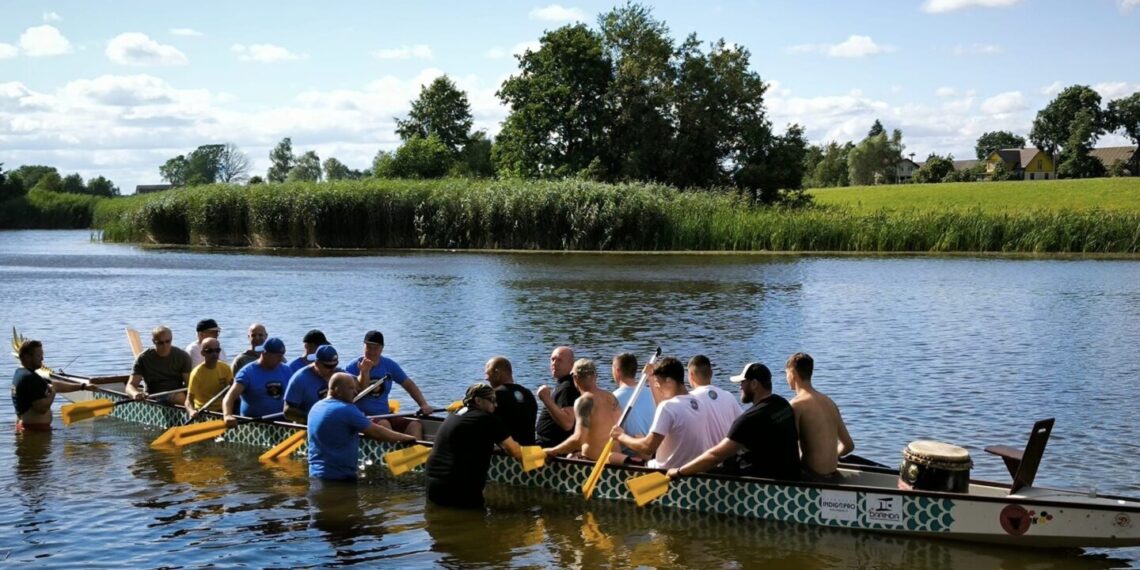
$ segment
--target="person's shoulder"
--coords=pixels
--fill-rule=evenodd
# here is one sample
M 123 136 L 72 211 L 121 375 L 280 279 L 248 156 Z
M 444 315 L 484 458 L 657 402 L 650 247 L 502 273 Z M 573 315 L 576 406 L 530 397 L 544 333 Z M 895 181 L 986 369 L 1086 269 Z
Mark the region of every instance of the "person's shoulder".
M 220 374 L 228 376 L 232 376 L 233 372 L 232 367 L 227 363 L 221 360 L 217 361 L 216 369 Z
M 174 355 L 178 358 L 183 359 L 190 360 L 190 356 L 188 352 L 178 347 L 172 347 L 171 350 L 173 355 Z

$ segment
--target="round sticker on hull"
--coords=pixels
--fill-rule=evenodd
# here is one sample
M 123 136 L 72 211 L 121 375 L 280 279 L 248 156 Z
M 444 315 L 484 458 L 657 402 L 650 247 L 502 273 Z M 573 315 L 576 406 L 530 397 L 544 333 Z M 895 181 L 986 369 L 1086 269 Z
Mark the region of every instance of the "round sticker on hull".
M 999 516 L 1000 523 L 1004 531 L 1011 535 L 1018 536 L 1023 535 L 1029 528 L 1031 524 L 1031 518 L 1029 512 L 1019 505 L 1009 505 L 1003 508 Z

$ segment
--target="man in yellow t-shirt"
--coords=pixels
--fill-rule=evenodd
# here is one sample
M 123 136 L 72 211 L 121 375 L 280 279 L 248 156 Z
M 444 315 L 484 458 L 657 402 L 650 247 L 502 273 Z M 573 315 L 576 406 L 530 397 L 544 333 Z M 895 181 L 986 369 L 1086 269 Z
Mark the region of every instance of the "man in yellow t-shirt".
M 193 369 L 190 375 L 185 407 L 192 417 L 197 415 L 201 408 L 215 396 L 232 384 L 234 376 L 231 368 L 227 363 L 220 361 L 221 346 L 216 338 L 205 338 L 201 344 L 201 351 L 204 361 Z M 222 410 L 221 399 L 217 398 L 209 405 L 208 410 L 218 412 Z

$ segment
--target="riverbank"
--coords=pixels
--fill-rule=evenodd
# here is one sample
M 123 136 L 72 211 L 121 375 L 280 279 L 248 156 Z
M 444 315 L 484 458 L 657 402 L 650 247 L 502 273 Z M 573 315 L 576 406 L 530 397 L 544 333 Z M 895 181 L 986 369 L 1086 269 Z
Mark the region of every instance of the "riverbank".
M 313 248 L 399 248 L 648 251 L 1021 252 L 1030 253 L 1135 253 L 1140 251 L 1140 205 L 1101 208 L 1092 194 L 1084 209 L 1038 206 L 1028 198 L 1018 207 L 997 208 L 964 200 L 957 207 L 913 206 L 867 208 L 861 199 L 887 192 L 931 192 L 952 195 L 952 189 L 933 185 L 817 191 L 819 206 L 797 210 L 750 206 L 730 193 L 682 192 L 663 186 L 647 184 L 604 184 L 577 180 L 541 181 L 444 179 L 435 181 L 375 180 L 323 183 L 270 184 L 241 188 L 220 185 L 189 188 L 98 203 L 93 222 L 107 241 L 202 246 Z M 1081 192 L 1090 181 L 1060 181 L 1056 192 Z M 982 182 L 970 190 L 988 192 Z

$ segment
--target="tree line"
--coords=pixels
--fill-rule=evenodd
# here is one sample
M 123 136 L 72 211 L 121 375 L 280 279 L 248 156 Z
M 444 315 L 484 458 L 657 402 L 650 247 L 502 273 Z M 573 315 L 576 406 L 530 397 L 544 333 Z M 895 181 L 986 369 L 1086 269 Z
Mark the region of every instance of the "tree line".
M 101 175 L 85 181 L 79 173 L 73 173 L 62 177 L 56 167 L 41 165 L 23 165 L 13 170 L 4 171 L 2 162 L 0 165 L 0 202 L 25 196 L 31 191 L 50 192 L 105 197 L 112 197 L 120 195 L 120 190 L 113 182 Z

